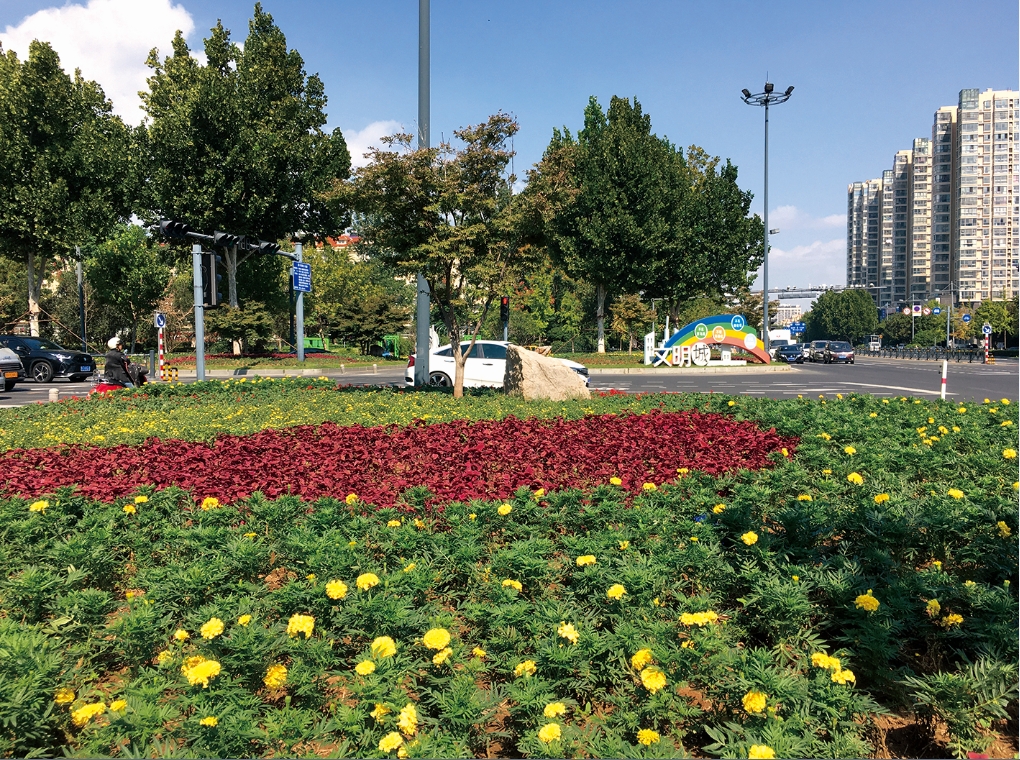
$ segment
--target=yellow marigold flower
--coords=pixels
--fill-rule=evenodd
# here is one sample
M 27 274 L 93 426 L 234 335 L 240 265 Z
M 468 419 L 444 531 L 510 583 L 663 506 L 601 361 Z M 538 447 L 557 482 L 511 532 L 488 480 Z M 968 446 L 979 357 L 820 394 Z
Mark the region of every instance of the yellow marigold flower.
M 1015 449 L 1007 448 L 1002 451 L 1003 458 L 1008 459 L 1013 459 L 1017 458 L 1017 453 Z
M 190 638 L 190 634 L 186 630 L 182 629 L 177 629 L 173 636 L 178 642 L 182 642 L 187 640 Z
M 622 551 L 629 549 L 630 545 L 629 540 L 623 540 L 619 542 L 619 549 Z
M 872 412 L 869 414 L 869 418 L 877 418 L 877 414 L 876 412 Z
M 799 582 L 799 575 L 794 575 L 793 574 L 792 579 L 794 582 Z
M 752 531 L 748 531 L 740 537 L 742 542 L 749 546 L 753 545 L 757 542 L 759 537 L 756 533 Z
M 710 610 L 696 613 L 681 613 L 680 622 L 685 625 L 703 627 L 709 624 L 715 623 L 718 619 L 718 614 Z
M 576 644 L 579 638 L 579 634 L 573 624 L 562 621 L 561 622 L 557 629 L 558 636 L 568 640 L 572 644 Z
M 335 600 L 343 599 L 347 595 L 348 589 L 346 584 L 339 580 L 330 580 L 325 586 L 325 592 L 328 598 Z
M 392 519 L 388 521 L 387 526 L 392 528 L 401 526 L 401 520 L 397 519 Z
M 356 584 L 357 588 L 363 591 L 367 591 L 380 583 L 379 577 L 376 574 L 368 572 L 370 573 L 364 573 L 358 576 L 356 580 Z
M 538 733 L 538 737 L 542 742 L 547 744 L 560 739 L 562 735 L 561 728 L 558 723 L 550 723 L 543 726 Z
M 681 648 L 686 649 L 693 649 L 695 645 L 694 640 L 686 640 L 681 643 Z
M 855 683 L 856 679 L 854 674 L 851 670 L 843 669 L 839 669 L 832 673 L 831 678 L 833 682 L 844 685 L 848 683 Z
M 677 473 L 681 475 L 686 475 L 689 471 L 689 469 L 685 467 L 682 467 L 677 469 Z
M 94 703 L 87 704 L 71 713 L 72 721 L 76 727 L 81 727 L 89 723 L 93 718 L 103 714 L 106 710 L 106 706 L 102 701 Z
M 380 740 L 378 747 L 381 752 L 390 752 L 401 747 L 403 743 L 403 739 L 398 732 L 390 732 Z
M 268 668 L 263 680 L 266 687 L 275 690 L 281 688 L 286 684 L 288 673 L 286 666 L 279 664 L 274 664 Z
M 787 457 L 789 457 L 789 452 L 787 448 L 783 447 L 781 451 L 782 456 Z
M 964 496 L 964 492 L 956 488 L 952 488 L 947 491 L 947 495 L 955 499 L 962 499 Z
M 373 640 L 370 647 L 374 656 L 379 659 L 383 659 L 394 656 L 396 652 L 396 648 L 394 640 L 389 636 L 380 636 Z
M 764 693 L 757 691 L 749 691 L 742 699 L 743 708 L 748 713 L 752 715 L 762 713 L 766 706 L 767 697 Z
M 953 432 L 960 432 L 961 430 L 962 429 L 958 426 L 953 426 L 952 428 Z
M 75 692 L 69 688 L 65 687 L 57 690 L 54 697 L 54 702 L 61 705 L 65 704 L 69 704 L 73 702 L 75 698 Z
M 424 521 L 419 518 L 414 519 L 414 524 L 417 529 L 425 529 L 426 525 Z
M 403 570 L 404 573 L 408 573 L 414 570 L 416 566 L 414 562 L 411 562 L 411 563 L 404 567 Z
M 967 412 L 967 408 L 962 406 L 957 409 L 958 413 L 963 414 Z
M 821 438 L 826 441 L 831 440 L 831 435 L 826 432 L 822 432 L 822 433 L 817 434 L 816 438 L 817 437 Z
M 889 494 L 885 493 L 880 493 L 874 497 L 874 502 L 877 504 L 881 504 L 890 500 Z
M 123 505 L 122 511 L 127 514 L 136 514 L 137 510 L 134 504 L 128 504 Z
M 863 484 L 864 480 L 860 474 L 856 472 L 851 472 L 847 477 L 848 482 L 857 485 Z
M 536 500 L 542 498 L 545 494 L 546 492 L 544 488 L 539 488 L 533 494 Z
M 158 653 L 157 658 L 157 663 L 160 665 L 165 665 L 173 659 L 173 652 L 169 650 L 163 650 Z
M 639 671 L 652 662 L 653 658 L 652 651 L 648 648 L 644 648 L 637 651 L 631 658 L 631 664 L 634 669 Z
M 880 606 L 880 602 L 872 595 L 870 588 L 866 594 L 858 595 L 855 600 L 855 606 L 860 609 L 863 609 L 872 614 Z
M 660 741 L 660 735 L 657 731 L 650 729 L 642 729 L 637 732 L 637 739 L 638 743 L 647 746 Z
M 511 579 L 503 579 L 501 586 L 509 588 L 513 588 L 519 592 L 521 592 L 523 587 L 519 581 Z
M 596 557 L 593 555 L 581 555 L 576 560 L 576 565 L 583 567 L 583 566 L 596 564 Z
M 245 538 L 251 539 L 255 538 L 257 534 L 253 532 L 249 532 L 244 534 L 243 534 Z
M 813 666 L 828 670 L 836 670 L 840 669 L 841 665 L 840 659 L 821 652 L 812 653 L 811 660 Z
M 658 668 L 654 666 L 649 666 L 641 670 L 640 674 L 640 678 L 644 687 L 652 694 L 665 687 L 667 682 L 665 674 Z
M 182 672 L 192 686 L 201 684 L 203 688 L 207 688 L 210 680 L 221 673 L 221 667 L 219 662 L 214 660 L 206 660 L 203 658 L 199 657 L 197 658 L 189 658 L 182 667 Z M 198 663 L 192 662 L 196 659 L 200 660 Z
M 449 643 L 451 639 L 450 633 L 445 628 L 432 628 L 423 637 L 423 643 L 428 649 L 439 650 L 444 649 Z
M 832 474 L 832 470 L 830 469 L 822 469 L 822 474 L 827 476 Z
M 927 614 L 931 617 L 936 617 L 941 611 L 941 606 L 937 599 L 932 599 L 927 602 L 926 606 L 926 610 Z
M 214 509 L 219 508 L 220 504 L 219 500 L 215 497 L 205 497 L 201 503 L 201 509 L 204 511 L 209 511 Z
M 355 493 L 351 492 L 345 497 L 345 501 L 347 505 L 352 505 L 357 502 L 359 497 Z
M 612 476 L 609 481 L 612 485 L 617 486 L 621 486 L 622 484 L 622 479 L 616 476 Z
M 432 659 L 433 664 L 437 666 L 444 664 L 452 654 L 452 648 L 446 647 L 434 655 Z
M 688 538 L 691 542 L 695 543 L 699 542 L 699 538 L 696 536 L 692 536 Z
M 749 760 L 773 760 L 776 756 L 774 751 L 766 745 L 756 745 L 751 746 L 748 752 L 748 756 Z
M 355 671 L 360 675 L 365 676 L 372 674 L 376 670 L 376 666 L 374 662 L 370 660 L 360 661 L 355 667 Z
M 222 634 L 224 630 L 224 622 L 215 616 L 201 626 L 200 631 L 201 636 L 205 639 L 210 640 Z
M 609 599 L 618 600 L 622 598 L 627 593 L 625 587 L 620 584 L 614 584 L 607 590 L 606 595 Z
M 725 504 L 720 503 L 715 505 L 712 510 L 714 514 L 721 514 L 726 508 Z
M 44 500 L 39 500 L 34 502 L 29 505 L 29 512 L 36 512 L 45 513 L 45 512 L 49 505 L 48 501 Z
M 472 655 L 480 659 L 485 659 L 487 652 L 483 649 L 478 647 L 474 647 L 472 651 Z
M 525 676 L 530 676 L 535 674 L 537 670 L 536 663 L 532 660 L 526 660 L 516 666 L 514 670 L 514 674 L 516 677 Z
M 127 702 L 123 699 L 112 701 L 109 707 L 110 711 L 115 712 L 120 712 L 125 710 L 127 706 Z
M 375 720 L 377 723 L 381 723 L 384 716 L 390 713 L 391 711 L 388 707 L 380 703 L 376 703 L 370 714 Z
M 1011 535 L 1011 529 L 1005 521 L 998 521 L 996 525 L 998 529 L 1000 537 L 1006 538 Z
M 511 513 L 512 509 L 512 505 L 505 503 L 498 507 L 497 511 L 500 516 L 505 516 Z
M 206 727 L 216 727 L 218 724 L 218 718 L 214 716 L 208 716 L 203 718 L 199 721 L 200 725 Z
M 964 619 L 962 616 L 956 613 L 951 613 L 940 620 L 940 624 L 946 628 L 948 628 L 961 625 Z
M 650 482 L 646 482 L 642 485 L 643 490 L 651 492 L 657 490 L 656 484 Z
M 564 703 L 560 702 L 551 702 L 545 706 L 543 713 L 545 717 L 552 719 L 564 715 L 567 709 Z
M 800 501 L 809 502 L 813 501 L 812 495 L 806 494 L 801 494 L 797 496 L 797 500 Z
M 1000 423 L 1000 427 L 1005 427 L 1012 426 L 1013 422 L 1010 420 L 1006 420 Z
M 736 406 L 735 405 L 736 401 L 730 400 L 727 405 L 730 407 Z
M 133 498 L 136 505 L 141 504 L 147 503 L 150 499 L 144 495 L 139 495 Z
M 313 616 L 297 614 L 293 614 L 288 622 L 287 633 L 291 638 L 295 637 L 303 632 L 307 640 L 313 634 L 315 620 Z
M 470 518 L 468 519 L 472 521 L 476 520 L 477 516 L 477 514 L 475 513 L 471 513 L 467 516 Z
M 410 737 L 417 731 L 418 719 L 416 708 L 413 704 L 409 703 L 399 711 L 397 724 L 399 729 L 406 736 Z
M 972 580 L 966 580 L 963 585 L 966 587 L 972 587 L 976 586 L 976 583 Z

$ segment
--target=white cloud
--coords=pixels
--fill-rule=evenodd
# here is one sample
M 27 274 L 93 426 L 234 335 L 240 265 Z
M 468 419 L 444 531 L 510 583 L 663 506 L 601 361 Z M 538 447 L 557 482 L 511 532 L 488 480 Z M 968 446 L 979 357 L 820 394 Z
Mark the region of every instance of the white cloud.
M 845 228 L 846 224 L 846 214 L 833 214 L 823 217 L 814 217 L 792 205 L 786 205 L 769 211 L 769 224 L 772 229 L 777 227 L 783 232 L 792 232 L 798 230 L 812 229 Z
M 800 287 L 826 285 L 841 285 L 845 283 L 846 271 L 846 242 L 845 237 L 822 242 L 818 240 L 806 245 L 799 245 L 786 250 L 772 246 L 769 255 L 770 288 L 779 287 Z M 761 287 L 760 271 L 756 286 Z
M 179 29 L 187 38 L 194 30 L 195 24 L 189 12 L 180 4 L 175 5 L 172 0 L 88 0 L 86 5 L 72 4 L 44 9 L 26 17 L 17 26 L 8 26 L 0 35 L 4 49 L 16 51 L 20 58 L 26 58 L 30 42 L 35 39 L 49 42 L 60 56 L 62 66 L 69 74 L 79 67 L 84 77 L 99 82 L 118 113 L 129 123 L 138 124 L 143 117 L 137 92 L 146 89 L 146 78 L 149 73 L 145 60 L 150 50 L 156 46 L 164 56 L 169 52 L 174 33 Z
M 341 130 L 351 156 L 352 168 L 359 168 L 367 164 L 368 160 L 364 155 L 370 147 L 384 148 L 380 138 L 402 132 L 403 128 L 399 122 L 392 120 L 384 120 L 370 123 L 361 130 Z

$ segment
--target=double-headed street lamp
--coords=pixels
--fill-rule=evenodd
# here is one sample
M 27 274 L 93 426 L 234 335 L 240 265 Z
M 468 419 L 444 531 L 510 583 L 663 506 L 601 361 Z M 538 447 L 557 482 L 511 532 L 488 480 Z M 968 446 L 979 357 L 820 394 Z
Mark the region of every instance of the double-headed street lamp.
M 753 94 L 747 89 L 742 90 L 743 101 L 749 105 L 764 106 L 765 112 L 765 142 L 764 165 L 764 252 L 763 275 L 763 340 L 765 351 L 770 351 L 768 329 L 769 324 L 768 309 L 768 262 L 769 240 L 768 215 L 768 141 L 769 105 L 784 103 L 791 97 L 794 87 L 790 86 L 782 93 L 775 93 L 773 84 L 766 81 L 763 93 Z

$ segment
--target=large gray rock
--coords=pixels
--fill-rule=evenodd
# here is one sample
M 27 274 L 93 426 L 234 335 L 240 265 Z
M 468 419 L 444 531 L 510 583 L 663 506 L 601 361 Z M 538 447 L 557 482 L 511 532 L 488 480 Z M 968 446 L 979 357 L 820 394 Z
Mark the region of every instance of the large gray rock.
M 583 378 L 557 359 L 546 357 L 518 346 L 510 345 L 507 350 L 507 354 L 504 381 L 504 389 L 507 395 L 521 397 L 527 400 L 549 400 L 558 401 L 581 398 L 586 399 L 591 396 Z

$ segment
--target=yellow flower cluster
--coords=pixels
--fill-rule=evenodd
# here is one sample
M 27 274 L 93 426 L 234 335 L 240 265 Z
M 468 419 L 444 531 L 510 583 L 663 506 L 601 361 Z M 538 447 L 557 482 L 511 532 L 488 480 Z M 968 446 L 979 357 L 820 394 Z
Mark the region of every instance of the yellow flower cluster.
M 437 666 L 443 665 L 452 655 L 453 651 L 451 647 L 446 647 L 435 654 L 432 659 L 433 664 Z
M 378 747 L 381 752 L 390 752 L 401 747 L 403 743 L 403 739 L 398 732 L 390 732 L 383 737 L 380 741 Z
M 849 445 L 844 448 L 844 452 L 848 455 L 853 455 L 857 453 L 857 451 L 854 446 Z
M 224 630 L 224 624 L 222 620 L 216 617 L 214 617 L 201 626 L 200 631 L 201 636 L 207 640 L 211 640 L 222 634 Z
M 641 670 L 640 677 L 642 684 L 650 693 L 654 693 L 665 687 L 667 682 L 665 674 L 658 668 L 654 666 L 649 666 Z
M 127 706 L 126 700 L 122 699 L 112 701 L 109 707 L 111 712 L 121 712 L 125 710 Z
M 1011 529 L 1005 521 L 999 521 L 995 524 L 999 532 L 999 536 L 1003 538 L 1008 538 L 1011 534 Z
M 293 638 L 304 632 L 306 639 L 310 638 L 314 629 L 315 620 L 313 616 L 298 614 L 293 614 L 288 622 L 287 629 L 287 635 Z
M 348 588 L 346 584 L 339 580 L 330 580 L 325 587 L 325 592 L 328 598 L 335 600 L 344 599 L 348 592 Z
M 758 534 L 752 531 L 748 531 L 740 537 L 742 542 L 749 546 L 754 545 L 759 539 Z
M 832 681 L 839 684 L 844 685 L 848 683 L 855 683 L 856 679 L 854 674 L 851 670 L 845 669 L 838 669 L 832 673 L 831 678 Z
M 75 697 L 75 693 L 72 689 L 64 687 L 57 690 L 54 697 L 54 702 L 60 705 L 73 703 Z
M 354 493 L 349 493 L 345 498 L 345 503 L 348 505 L 352 505 L 357 502 L 359 497 Z
M 511 513 L 512 509 L 512 505 L 506 503 L 502 503 L 497 509 L 497 513 L 501 516 L 505 516 Z
M 653 656 L 651 650 L 646 648 L 637 651 L 631 658 L 631 664 L 634 669 L 639 671 L 649 664 L 653 661 Z
M 181 671 L 192 686 L 201 684 L 203 688 L 207 688 L 209 684 L 209 680 L 220 674 L 221 670 L 220 662 L 213 660 L 208 660 L 201 656 L 194 656 L 186 659 L 182 666 Z
M 380 583 L 380 578 L 375 574 L 370 572 L 368 573 L 364 573 L 358 576 L 356 583 L 357 588 L 363 591 L 367 591 Z
M 866 594 L 858 595 L 855 600 L 855 606 L 860 609 L 863 609 L 870 613 L 872 613 L 877 610 L 881 603 L 873 596 L 871 588 Z
M 32 512 L 45 513 L 45 512 L 49 505 L 48 501 L 44 500 L 39 500 L 34 502 L 29 505 L 29 511 Z
M 553 719 L 565 714 L 567 709 L 564 703 L 560 702 L 551 702 L 546 705 L 543 711 L 543 715 L 548 718 Z
M 393 528 L 402 526 L 401 520 L 397 519 L 392 519 L 387 522 L 387 527 Z
M 874 502 L 877 504 L 881 504 L 890 501 L 890 495 L 886 493 L 879 493 L 874 498 Z
M 607 598 L 614 600 L 619 600 L 627 593 L 625 587 L 621 584 L 614 584 L 607 590 L 606 594 Z
M 680 622 L 687 626 L 695 626 L 702 627 L 717 622 L 719 618 L 718 614 L 711 610 L 693 613 L 682 613 L 680 617 Z
M 721 514 L 726 508 L 725 504 L 720 503 L 714 506 L 712 510 L 714 514 Z
M 538 733 L 538 737 L 542 742 L 547 744 L 560 739 L 562 735 L 561 727 L 556 723 L 550 723 L 543 726 Z
M 959 626 L 963 623 L 964 619 L 961 614 L 951 613 L 941 619 L 940 624 L 947 629 L 955 626 Z
M 742 703 L 744 709 L 748 714 L 753 715 L 762 713 L 765 709 L 767 702 L 767 695 L 758 691 L 750 691 L 743 696 Z
M 128 504 L 123 505 L 122 511 L 127 514 L 136 514 L 137 510 L 134 504 Z
M 274 690 L 282 688 L 286 684 L 288 673 L 286 666 L 279 664 L 274 664 L 269 667 L 264 677 L 263 682 L 267 688 Z
M 432 628 L 423 637 L 423 644 L 428 648 L 434 650 L 441 650 L 447 647 L 451 639 L 450 633 L 445 628 Z
M 855 485 L 859 485 L 863 484 L 864 480 L 860 474 L 856 472 L 851 472 L 847 477 L 847 481 Z
M 773 760 L 776 756 L 774 751 L 766 745 L 759 745 L 755 744 L 750 747 L 748 753 L 748 760 Z
M 367 660 L 356 663 L 355 670 L 359 675 L 366 676 L 375 672 L 376 666 L 374 662 L 370 660 Z
M 78 727 L 82 727 L 89 723 L 92 719 L 101 715 L 106 711 L 106 706 L 104 702 L 100 701 L 95 703 L 87 704 L 76 710 L 71 713 L 72 722 Z
M 929 617 L 935 617 L 939 615 L 941 611 L 941 606 L 937 599 L 932 599 L 927 602 L 926 607 L 926 611 Z
M 562 621 L 561 622 L 557 629 L 557 632 L 560 637 L 566 639 L 572 644 L 576 644 L 579 638 L 579 633 L 573 624 Z
M 519 581 L 511 579 L 504 579 L 501 585 L 506 588 L 512 588 L 519 592 L 521 592 L 523 588 L 522 584 Z
M 576 560 L 576 565 L 580 567 L 596 564 L 596 557 L 593 555 L 581 555 Z
M 614 476 L 612 477 L 611 477 L 609 482 L 613 485 L 616 486 L 621 486 L 622 484 L 622 479 L 618 477 Z
M 526 660 L 515 667 L 514 672 L 515 677 L 528 676 L 534 675 L 537 671 L 536 663 L 532 660 Z
M 218 718 L 214 716 L 208 716 L 203 718 L 199 721 L 200 725 L 206 727 L 216 727 L 218 724 Z
M 220 507 L 220 501 L 215 497 L 205 497 L 201 503 L 200 506 L 203 511 L 208 511 L 216 509 Z
M 639 744 L 646 746 L 649 746 L 654 743 L 658 743 L 660 740 L 660 735 L 657 731 L 650 729 L 642 729 L 637 732 L 636 738 Z
M 416 709 L 413 704 L 409 703 L 399 711 L 397 725 L 399 729 L 405 736 L 410 737 L 414 735 L 417 729 L 418 723 L 418 718 Z
M 797 501 L 810 502 L 813 500 L 811 495 L 807 494 L 801 494 L 797 496 Z
M 814 652 L 811 657 L 812 666 L 828 670 L 839 670 L 841 667 L 841 662 L 839 658 L 834 657 L 822 652 Z
M 955 499 L 962 499 L 964 496 L 964 492 L 956 488 L 952 488 L 947 491 L 947 495 Z

